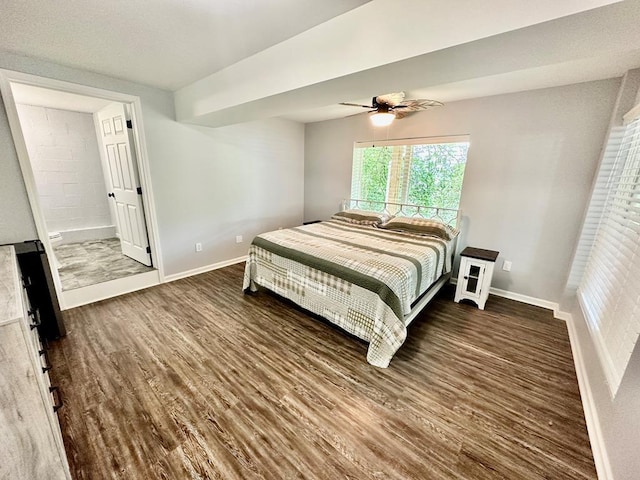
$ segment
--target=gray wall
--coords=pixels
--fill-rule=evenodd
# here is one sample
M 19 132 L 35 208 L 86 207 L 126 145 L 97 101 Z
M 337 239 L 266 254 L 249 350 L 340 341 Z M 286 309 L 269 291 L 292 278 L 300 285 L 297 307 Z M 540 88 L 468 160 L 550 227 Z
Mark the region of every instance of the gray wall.
M 586 320 L 576 300 L 575 286 L 570 285 L 565 292 L 566 299 L 561 309 L 571 312 L 575 333 L 572 337 L 574 351 L 578 349 L 583 359 L 583 374 L 589 386 L 590 403 L 597 416 L 601 431 L 601 442 L 606 450 L 613 476 L 617 480 L 629 480 L 636 479 L 640 470 L 640 458 L 637 454 L 640 428 L 640 342 L 635 347 L 616 395 L 613 399 Z M 623 115 L 640 102 L 640 68 L 627 72 L 620 87 L 616 105 L 612 113 L 609 129 L 620 128 L 623 124 Z M 582 275 L 588 256 L 588 249 L 592 243 L 584 243 L 585 251 L 577 251 L 574 275 Z M 592 219 L 585 226 L 584 237 L 592 240 Z M 596 199 L 596 210 L 602 199 Z
M 640 469 L 640 456 L 638 451 L 640 442 L 640 343 L 636 344 L 615 398 L 611 398 L 610 391 L 585 319 L 577 302 L 571 313 L 577 334 L 572 340 L 578 344 L 582 354 L 585 372 L 590 388 L 590 392 L 600 425 L 602 440 L 605 446 L 614 480 L 637 480 Z
M 304 125 L 280 119 L 216 128 L 212 128 L 174 123 L 172 127 L 172 141 L 165 153 L 171 160 L 163 161 L 152 178 L 161 225 L 170 226 L 161 229 L 162 248 L 165 252 L 165 270 L 169 273 L 179 272 L 245 255 L 251 240 L 256 234 L 282 227 L 298 225 L 302 222 L 303 207 L 304 145 Z M 203 252 L 195 254 L 194 242 L 203 243 Z M 236 235 L 243 235 L 244 243 L 235 244 Z
M 180 124 L 175 121 L 172 93 L 112 78 L 6 53 L 0 53 L 0 68 L 24 72 L 138 96 L 141 100 L 146 139 L 159 226 L 159 234 L 166 274 L 171 275 L 244 255 L 253 234 L 281 226 L 291 226 L 301 221 L 303 212 L 304 127 L 296 122 L 275 120 L 215 129 Z M 36 238 L 36 233 L 4 109 L 0 109 L 0 243 Z M 203 242 L 203 251 L 197 254 L 193 245 L 197 242 Z M 235 244 L 235 235 L 243 235 L 246 239 L 243 244 Z
M 0 232 L 0 244 L 19 242 L 25 240 L 38 238 L 28 200 L 7 118 L 5 112 L 1 95 L 0 98 Z
M 620 81 L 612 79 L 603 81 L 456 102 L 394 122 L 388 131 L 371 127 L 365 115 L 307 125 L 305 137 L 305 220 L 325 219 L 338 209 L 341 199 L 349 197 L 353 142 L 397 138 L 470 134 L 471 140 L 460 208 L 464 214 L 460 246 L 472 245 L 501 251 L 493 282 L 494 287 L 553 302 L 559 301 L 565 285 L 584 211 Z M 503 272 L 500 267 L 504 259 L 513 261 L 512 272 Z

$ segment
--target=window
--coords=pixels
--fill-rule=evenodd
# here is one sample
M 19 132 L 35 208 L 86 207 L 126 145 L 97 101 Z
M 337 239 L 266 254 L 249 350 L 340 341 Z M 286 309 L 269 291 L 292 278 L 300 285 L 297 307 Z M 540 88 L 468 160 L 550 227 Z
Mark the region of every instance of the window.
M 376 202 L 387 202 L 438 207 L 456 210 L 459 205 L 469 142 L 468 136 L 425 138 L 369 143 L 356 143 L 354 147 L 351 198 Z
M 578 297 L 607 378 L 611 393 L 615 395 L 640 333 L 640 119 L 635 118 L 626 128 L 613 165 L 602 164 L 597 184 L 606 185 L 606 198 L 593 244 L 578 291 Z M 595 194 L 592 203 L 600 201 Z
M 604 210 L 608 194 L 611 188 L 612 173 L 616 163 L 626 128 L 622 126 L 615 126 L 610 130 L 609 137 L 604 150 L 595 184 L 592 193 L 590 202 L 572 264 L 567 286 L 571 290 L 575 291 L 580 284 L 590 255 Z

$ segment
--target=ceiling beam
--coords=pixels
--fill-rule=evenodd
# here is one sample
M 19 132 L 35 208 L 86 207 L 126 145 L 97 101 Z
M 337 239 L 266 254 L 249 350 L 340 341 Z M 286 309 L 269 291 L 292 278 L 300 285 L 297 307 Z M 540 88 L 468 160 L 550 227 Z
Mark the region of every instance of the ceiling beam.
M 614 19 L 620 8 L 606 7 L 575 15 L 576 12 L 592 9 L 613 2 L 604 0 L 555 1 L 493 0 L 489 10 L 484 2 L 459 0 L 453 9 L 451 1 L 397 0 L 375 0 L 175 92 L 176 116 L 179 121 L 204 125 L 217 126 L 276 116 L 356 98 L 362 98 L 390 91 L 417 89 L 577 59 L 604 49 L 620 47 L 619 28 L 614 25 L 615 37 L 604 35 L 599 24 L 602 10 L 609 9 L 608 16 Z M 623 42 L 635 34 L 635 30 L 620 37 Z

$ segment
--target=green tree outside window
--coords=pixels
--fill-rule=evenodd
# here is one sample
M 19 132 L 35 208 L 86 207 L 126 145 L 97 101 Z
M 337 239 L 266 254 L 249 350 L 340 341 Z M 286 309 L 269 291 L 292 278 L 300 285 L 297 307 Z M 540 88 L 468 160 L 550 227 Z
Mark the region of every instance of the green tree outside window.
M 352 185 L 352 198 L 378 202 L 404 203 L 452 209 L 458 209 L 462 190 L 462 186 L 469 143 L 465 142 L 359 147 L 354 148 L 354 155 Z

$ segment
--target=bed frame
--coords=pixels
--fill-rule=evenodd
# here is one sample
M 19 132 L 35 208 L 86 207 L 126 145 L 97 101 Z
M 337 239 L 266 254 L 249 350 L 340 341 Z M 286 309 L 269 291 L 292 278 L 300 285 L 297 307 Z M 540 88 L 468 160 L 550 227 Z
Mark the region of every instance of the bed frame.
M 421 206 L 417 205 L 388 202 L 379 202 L 354 199 L 347 199 L 342 202 L 342 209 L 366 210 L 387 213 L 391 215 L 403 217 L 413 217 L 425 219 L 434 219 L 455 228 L 459 228 L 461 216 L 459 210 L 440 207 Z M 421 313 L 426 306 L 449 281 L 451 277 L 451 272 L 441 276 L 411 305 L 411 309 L 402 320 L 406 328 Z M 386 367 L 391 359 L 384 354 L 373 359 L 371 364 L 382 367 Z M 451 256 L 452 266 L 458 242 L 458 236 L 452 241 Z M 251 284 L 250 282 L 245 292 L 249 293 Z M 248 278 L 245 270 L 245 285 Z M 367 351 L 367 360 L 371 352 Z M 329 319 L 330 323 L 335 324 L 335 322 Z M 395 342 L 394 347 L 399 346 Z
M 399 203 L 375 201 L 356 199 L 344 199 L 341 204 L 341 210 L 352 209 L 367 210 L 385 213 L 392 215 L 404 217 L 412 217 L 438 220 L 452 227 L 459 229 L 461 221 L 461 210 L 438 207 Z
M 355 199 L 344 199 L 341 205 L 342 210 L 350 209 L 376 211 L 403 217 L 412 217 L 437 220 L 452 227 L 459 229 L 461 222 L 461 211 L 454 209 L 388 202 L 384 202 Z M 404 320 L 406 327 L 415 319 L 428 303 L 432 300 L 442 287 L 448 283 L 451 278 L 452 272 L 443 275 L 425 292 L 415 301 L 409 314 L 405 316 Z M 451 255 L 452 265 L 453 267 L 459 234 L 454 241 Z

